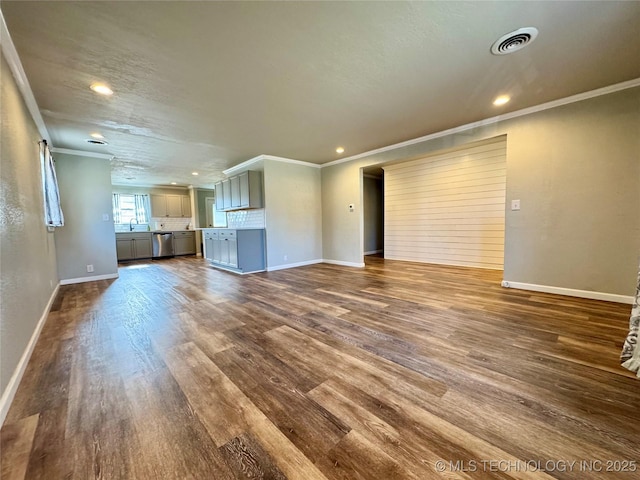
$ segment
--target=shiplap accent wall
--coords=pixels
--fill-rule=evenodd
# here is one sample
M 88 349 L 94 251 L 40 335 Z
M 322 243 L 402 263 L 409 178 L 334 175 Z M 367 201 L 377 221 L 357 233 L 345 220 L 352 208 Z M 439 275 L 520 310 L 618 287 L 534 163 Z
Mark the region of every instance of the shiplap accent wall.
M 384 167 L 384 189 L 385 217 L 384 258 L 421 262 L 503 269 L 505 220 L 506 167 L 506 136 L 494 141 L 456 151 L 409 161 Z

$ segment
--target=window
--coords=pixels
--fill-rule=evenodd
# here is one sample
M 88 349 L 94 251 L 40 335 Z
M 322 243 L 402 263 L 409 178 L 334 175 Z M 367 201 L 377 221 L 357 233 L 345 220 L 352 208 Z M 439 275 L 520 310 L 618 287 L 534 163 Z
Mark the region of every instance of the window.
M 149 223 L 149 217 L 148 213 L 149 209 L 149 199 L 148 195 L 134 194 L 125 194 L 113 193 L 113 216 L 115 224 L 129 224 L 133 222 L 140 224 L 145 224 Z
M 54 161 L 49 150 L 46 140 L 40 141 L 40 155 L 42 178 L 44 201 L 44 218 L 45 224 L 49 227 L 60 227 L 64 226 L 64 217 L 62 212 Z

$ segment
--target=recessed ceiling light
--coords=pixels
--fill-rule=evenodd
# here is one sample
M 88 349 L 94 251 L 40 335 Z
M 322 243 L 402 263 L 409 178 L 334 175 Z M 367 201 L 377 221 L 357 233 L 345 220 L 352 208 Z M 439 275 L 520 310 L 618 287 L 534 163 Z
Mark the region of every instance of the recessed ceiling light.
M 109 96 L 113 94 L 113 91 L 107 86 L 103 84 L 99 83 L 95 83 L 90 86 L 91 90 L 92 90 L 97 93 L 102 95 Z
M 171 185 L 175 185 L 178 183 L 176 182 L 171 182 Z
M 199 175 L 199 173 L 197 172 L 192 172 L 192 175 L 195 176 Z
M 342 147 L 337 147 L 336 149 L 336 153 L 340 154 L 344 153 L 345 149 Z
M 108 144 L 105 140 L 95 139 L 86 139 L 86 142 L 91 144 L 98 145 L 108 145 Z
M 505 104 L 509 102 L 510 101 L 510 97 L 507 95 L 503 95 L 496 98 L 493 103 L 496 106 L 500 106 Z

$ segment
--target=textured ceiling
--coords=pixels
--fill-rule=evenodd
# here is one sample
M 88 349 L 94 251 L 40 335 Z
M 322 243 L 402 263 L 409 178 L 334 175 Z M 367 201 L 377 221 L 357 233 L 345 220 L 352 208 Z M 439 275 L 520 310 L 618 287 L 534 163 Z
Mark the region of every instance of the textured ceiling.
M 55 147 L 113 154 L 113 183 L 211 185 L 225 169 L 262 153 L 322 164 L 340 158 L 334 148 L 343 145 L 348 156 L 560 98 L 640 77 L 640 2 L 82 2 L 1 2 L 0 6 Z M 507 56 L 491 56 L 489 47 L 500 35 L 524 26 L 536 26 L 541 34 L 528 48 Z M 106 82 L 116 92 L 110 99 L 96 95 L 87 86 L 96 81 Z M 102 133 L 110 144 L 99 148 L 84 141 L 95 131 Z M 503 92 L 512 95 L 511 103 L 495 108 L 491 101 Z

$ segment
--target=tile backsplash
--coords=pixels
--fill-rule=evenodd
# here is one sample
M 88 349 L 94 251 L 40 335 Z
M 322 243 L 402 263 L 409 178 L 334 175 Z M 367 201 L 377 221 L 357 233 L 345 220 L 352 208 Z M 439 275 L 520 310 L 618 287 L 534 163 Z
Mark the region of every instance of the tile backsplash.
M 244 210 L 227 212 L 227 228 L 247 229 L 250 228 L 265 228 L 265 209 L 252 209 L 250 210 Z M 190 218 L 178 218 L 152 217 L 149 228 L 153 231 L 158 230 L 177 231 L 186 229 L 188 224 L 190 229 L 194 228 Z M 124 225 L 115 225 L 116 232 L 129 232 L 129 224 Z M 147 225 L 138 225 L 133 223 L 133 231 L 147 231 Z
M 152 230 L 165 230 L 174 231 L 183 230 L 187 229 L 188 224 L 190 229 L 194 228 L 191 220 L 191 218 L 180 218 L 152 217 L 150 225 Z M 161 224 L 165 226 L 161 227 Z
M 159 230 L 178 231 L 187 229 L 188 224 L 190 229 L 194 228 L 190 218 L 171 218 L 161 217 L 155 218 L 154 216 L 149 224 L 151 231 Z M 130 231 L 129 224 L 121 225 L 115 224 L 115 232 L 126 232 Z M 147 231 L 148 229 L 147 224 L 142 224 L 140 225 L 133 223 L 133 231 Z M 160 224 L 164 225 L 162 228 Z
M 251 210 L 244 210 L 227 212 L 227 220 L 228 228 L 237 228 L 241 229 L 245 228 L 258 228 L 260 229 L 265 228 L 265 209 L 253 209 Z

